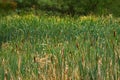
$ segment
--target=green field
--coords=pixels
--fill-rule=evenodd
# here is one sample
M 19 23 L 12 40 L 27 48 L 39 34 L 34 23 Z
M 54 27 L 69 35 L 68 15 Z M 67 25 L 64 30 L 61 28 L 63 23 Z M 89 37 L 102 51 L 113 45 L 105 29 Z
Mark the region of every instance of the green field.
M 102 17 L 90 16 L 84 16 L 75 18 L 67 17 L 49 16 L 51 17 L 45 16 L 25 15 L 21 16 L 16 15 L 12 16 L 8 16 L 2 17 L 0 19 L 0 80 L 120 80 L 120 19 L 116 18 L 116 19 L 111 16 Z

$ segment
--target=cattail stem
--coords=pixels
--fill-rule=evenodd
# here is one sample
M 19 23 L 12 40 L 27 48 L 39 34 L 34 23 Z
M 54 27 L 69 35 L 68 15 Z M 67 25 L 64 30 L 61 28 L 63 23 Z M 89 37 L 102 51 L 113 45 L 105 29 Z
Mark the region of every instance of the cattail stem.
M 114 37 L 116 37 L 116 31 L 114 29 Z

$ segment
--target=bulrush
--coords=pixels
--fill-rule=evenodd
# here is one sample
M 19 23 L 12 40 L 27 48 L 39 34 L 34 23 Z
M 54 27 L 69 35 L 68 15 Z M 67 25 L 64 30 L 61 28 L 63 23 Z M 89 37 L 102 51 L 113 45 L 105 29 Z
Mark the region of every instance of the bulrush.
M 115 30 L 113 31 L 114 37 L 116 37 L 116 31 Z

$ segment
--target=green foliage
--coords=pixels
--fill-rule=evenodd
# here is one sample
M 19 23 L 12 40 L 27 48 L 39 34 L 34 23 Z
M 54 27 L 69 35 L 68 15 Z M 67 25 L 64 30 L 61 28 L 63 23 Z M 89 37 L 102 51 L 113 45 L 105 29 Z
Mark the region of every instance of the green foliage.
M 119 0 L 113 0 L 115 1 L 111 0 L 17 0 L 9 1 L 11 0 L 8 0 L 4 1 L 0 1 L 0 8 L 3 9 L 7 9 L 5 10 L 12 9 L 14 10 L 18 8 L 24 9 L 25 8 L 32 9 L 30 8 L 34 9 L 46 11 L 50 12 L 49 11 L 53 12 L 54 15 L 54 12 L 58 13 L 74 15 L 77 14 L 83 15 L 92 14 L 101 14 L 99 15 L 113 14 L 117 16 L 119 16 L 119 10 L 120 6 L 119 8 L 120 5 Z
M 18 80 L 16 79 L 29 80 L 40 80 L 44 79 L 47 80 L 51 79 L 58 80 L 65 80 L 69 79 L 78 80 L 84 79 L 82 80 L 97 80 L 99 79 L 104 80 L 114 79 L 118 80 L 120 75 L 119 71 L 120 63 L 120 57 L 119 59 L 120 53 L 120 36 L 120 20 L 118 19 L 114 19 L 111 15 L 106 17 L 84 16 L 75 18 L 65 17 L 61 18 L 57 16 L 50 16 L 52 17 L 46 16 L 25 15 L 23 16 L 14 15 L 12 16 L 8 16 L 1 18 L 0 19 L 0 41 L 1 45 L 0 50 L 0 80 L 4 80 L 4 78 Z
M 119 0 L 114 0 L 114 2 L 113 0 L 111 4 L 108 5 L 110 6 L 107 6 L 107 8 L 110 14 L 114 14 L 112 15 L 119 17 L 120 16 L 120 12 L 119 8 L 120 10 L 120 5 Z
M 10 0 L 6 1 L 10 3 L 9 4 L 5 2 L 1 2 L 1 6 L 0 7 L 4 8 L 6 8 L 2 6 L 7 6 L 8 9 L 11 5 L 13 7 L 16 5 L 14 5 L 16 2 L 17 6 L 16 4 L 17 7 L 14 8 L 28 8 L 41 9 L 43 10 L 56 12 L 65 13 L 73 15 L 76 14 L 84 14 L 84 15 L 93 13 L 94 14 L 108 14 L 109 12 L 108 13 L 109 9 L 108 11 L 109 8 L 111 9 L 115 9 L 113 8 L 112 7 L 111 5 L 111 8 L 109 7 L 113 2 L 112 0 L 15 0 L 11 1 L 14 2 L 14 4 L 11 4 L 12 3 L 8 1 Z M 115 2 L 114 4 L 116 4 Z
M 15 10 L 17 7 L 17 3 L 13 1 L 8 1 L 10 0 L 6 1 L 0 2 L 0 11 L 1 9 L 4 10 L 4 9 L 7 10 L 11 10 L 9 9 Z

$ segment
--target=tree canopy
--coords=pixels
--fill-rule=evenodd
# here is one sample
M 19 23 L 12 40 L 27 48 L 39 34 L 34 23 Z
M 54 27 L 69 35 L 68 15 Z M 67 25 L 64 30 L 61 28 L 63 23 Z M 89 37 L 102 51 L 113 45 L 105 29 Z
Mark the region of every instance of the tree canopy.
M 118 12 L 119 15 L 119 5 L 120 5 L 118 1 L 119 0 L 113 0 L 115 1 L 111 0 L 0 0 L 0 8 L 5 9 L 14 9 L 12 10 L 16 9 L 31 8 L 43 10 L 48 11 L 53 11 L 62 13 L 73 14 L 71 15 L 78 14 L 84 14 L 84 15 L 93 13 L 94 14 L 102 14 L 115 13 L 117 16 L 117 12 L 116 14 L 115 11 Z

